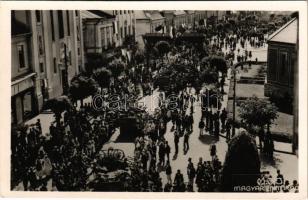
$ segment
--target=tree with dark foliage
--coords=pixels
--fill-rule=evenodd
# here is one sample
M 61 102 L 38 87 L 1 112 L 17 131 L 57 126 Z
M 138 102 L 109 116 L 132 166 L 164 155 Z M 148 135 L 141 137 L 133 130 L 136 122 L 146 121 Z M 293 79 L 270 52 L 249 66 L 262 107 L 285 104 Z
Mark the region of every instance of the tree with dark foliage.
M 239 186 L 257 186 L 257 180 L 260 175 L 260 161 L 258 152 L 254 138 L 245 132 L 243 132 L 238 135 L 232 138 L 229 143 L 228 150 L 223 167 L 222 174 L 221 190 L 225 192 L 234 192 L 234 187 Z
M 71 81 L 71 85 L 69 89 L 70 98 L 71 98 L 73 102 L 77 102 L 75 101 L 79 100 L 81 101 L 81 105 L 83 106 L 83 99 L 88 97 L 89 96 L 93 95 L 97 92 L 98 88 L 98 84 L 96 83 L 94 79 L 86 77 L 81 75 L 76 75 L 78 76 L 73 77 Z

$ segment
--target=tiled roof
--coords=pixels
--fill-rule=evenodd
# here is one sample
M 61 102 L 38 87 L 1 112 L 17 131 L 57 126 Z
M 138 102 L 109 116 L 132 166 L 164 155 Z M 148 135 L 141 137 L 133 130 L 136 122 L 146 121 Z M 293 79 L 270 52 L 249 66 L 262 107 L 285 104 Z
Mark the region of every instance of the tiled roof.
M 101 10 L 82 10 L 81 13 L 82 18 L 91 19 L 98 19 L 102 18 L 109 19 L 115 18 L 116 17 L 108 13 Z
M 135 14 L 136 19 L 146 19 L 153 20 L 164 19 L 164 17 L 157 11 L 136 11 Z
M 186 13 L 189 14 L 194 14 L 196 12 L 193 10 L 186 10 Z
M 110 13 L 110 12 L 102 10 L 88 10 L 93 13 L 94 13 L 94 14 L 104 18 L 111 19 L 116 17 Z
M 89 11 L 83 10 L 81 12 L 81 17 L 87 19 L 98 19 L 103 18 Z
M 135 18 L 138 19 L 148 19 L 148 17 L 146 16 L 144 11 L 140 10 L 136 10 L 135 13 Z
M 297 40 L 297 30 L 298 32 L 297 20 L 298 19 L 294 18 L 276 31 L 271 35 L 269 37 L 268 41 L 281 42 L 285 43 L 296 44 Z
M 151 15 L 151 20 L 156 20 L 165 18 L 158 12 L 156 11 L 154 12 L 152 12 Z

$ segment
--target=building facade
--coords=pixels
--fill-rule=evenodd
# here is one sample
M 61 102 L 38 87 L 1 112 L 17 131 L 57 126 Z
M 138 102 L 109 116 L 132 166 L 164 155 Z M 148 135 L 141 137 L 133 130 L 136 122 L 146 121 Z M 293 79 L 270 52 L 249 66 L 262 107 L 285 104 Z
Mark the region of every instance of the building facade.
M 90 11 L 81 11 L 82 21 L 83 25 L 84 45 L 84 49 L 86 54 L 89 53 L 100 53 L 104 52 L 109 49 L 115 47 L 116 42 L 114 24 L 115 20 L 115 16 L 112 15 L 103 11 L 98 10 L 94 11 L 88 10 Z
M 114 27 L 114 36 L 115 46 L 117 47 L 121 47 L 126 41 L 131 40 L 135 41 L 135 29 L 136 25 L 135 12 L 134 10 L 104 10 L 104 12 L 108 13 L 114 16 L 115 16 Z
M 40 70 L 34 68 L 39 66 L 34 66 L 33 61 L 34 60 L 33 56 L 32 48 L 33 44 L 31 28 L 31 14 L 28 12 L 18 12 L 12 11 L 11 22 L 12 26 L 11 27 L 11 91 L 11 123 L 16 124 L 20 123 L 36 114 L 38 110 L 34 110 L 36 109 L 38 104 L 37 99 L 42 97 L 41 92 L 36 90 L 37 86 L 39 86 L 39 82 L 36 82 L 37 75 L 35 72 Z
M 70 80 L 82 69 L 84 64 L 83 59 L 83 37 L 81 33 L 82 29 L 80 15 L 79 11 L 52 10 L 50 11 L 46 10 L 42 11 L 36 10 L 19 10 L 17 11 L 12 11 L 12 43 L 11 57 L 12 63 L 12 79 L 11 88 L 12 92 L 11 99 L 13 123 L 21 123 L 31 116 L 36 115 L 42 108 L 45 100 L 62 95 L 68 88 Z
M 268 61 L 267 80 L 265 86 L 265 96 L 269 96 L 282 99 L 289 98 L 293 98 L 294 82 L 294 71 L 297 66 L 295 66 L 295 62 L 297 58 L 296 48 L 297 34 L 298 29 L 297 24 L 297 20 L 294 18 L 271 35 L 268 40 Z
M 144 35 L 147 33 L 165 33 L 166 31 L 165 17 L 162 16 L 159 11 L 135 11 L 136 21 L 136 40 L 140 49 L 144 48 L 143 34 Z
M 298 144 L 298 99 L 299 91 L 298 84 L 299 86 L 298 77 L 298 18 L 294 18 L 287 23 L 271 35 L 268 40 L 268 58 L 267 79 L 264 91 L 266 96 L 271 97 L 276 104 L 281 110 L 293 115 L 293 128 L 292 149 L 293 153 L 297 154 Z
M 174 11 L 173 15 L 174 13 L 174 17 L 173 22 L 175 28 L 179 28 L 181 26 L 185 24 L 187 24 L 187 13 L 185 11 L 181 10 L 176 10 L 178 11 Z

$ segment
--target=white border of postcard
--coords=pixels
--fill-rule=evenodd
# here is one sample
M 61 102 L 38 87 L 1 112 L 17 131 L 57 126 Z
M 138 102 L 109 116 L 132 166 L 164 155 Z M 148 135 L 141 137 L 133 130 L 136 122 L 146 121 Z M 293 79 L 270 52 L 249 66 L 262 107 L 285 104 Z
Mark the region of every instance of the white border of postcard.
M 0 145 L 0 153 L 1 159 L 0 170 L 0 196 L 11 197 L 54 197 L 81 198 L 132 199 L 200 199 L 287 199 L 291 200 L 307 198 L 307 76 L 307 2 L 303 1 L 258 1 L 249 1 L 203 2 L 199 1 L 191 2 L 184 1 L 158 2 L 110 2 L 76 1 L 72 2 L 66 1 L 45 2 L 41 1 L 27 1 L 7 2 L 0 1 L 0 17 L 1 21 L 0 36 L 1 51 L 0 66 L 0 110 L 1 114 L 0 125 L 1 136 Z M 11 80 L 11 68 L 10 49 L 11 45 L 10 22 L 10 10 L 55 10 L 59 9 L 76 10 L 98 9 L 107 10 L 206 10 L 259 10 L 278 11 L 282 10 L 289 11 L 299 10 L 299 119 L 299 150 L 298 154 L 299 168 L 299 193 L 186 193 L 159 193 L 97 192 L 21 192 L 10 191 L 10 126 L 11 114 L 10 110 Z

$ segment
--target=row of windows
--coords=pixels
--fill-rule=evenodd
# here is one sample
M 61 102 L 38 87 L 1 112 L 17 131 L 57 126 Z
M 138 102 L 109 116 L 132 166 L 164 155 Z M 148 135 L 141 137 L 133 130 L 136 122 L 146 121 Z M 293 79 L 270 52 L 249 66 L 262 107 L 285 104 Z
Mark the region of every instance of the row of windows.
M 124 26 L 126 27 L 122 27 L 121 26 L 120 31 L 121 38 L 123 38 L 127 36 L 133 35 L 135 34 L 135 30 L 134 26 L 130 27 L 132 26 Z M 132 28 L 132 32 L 131 30 Z
M 113 15 L 118 15 L 118 14 L 122 15 L 123 14 L 127 14 L 134 13 L 134 11 L 132 10 L 115 10 L 114 12 L 113 10 Z
M 55 13 L 57 14 L 58 24 L 59 37 L 60 39 L 64 38 L 64 21 L 65 19 L 66 20 L 67 32 L 67 36 L 70 36 L 71 32 L 70 25 L 69 12 L 68 10 L 64 11 L 66 12 L 66 18 L 64 19 L 63 12 L 62 10 L 59 10 Z M 25 67 L 25 65 L 24 46 L 18 46 L 18 51 L 20 67 L 21 68 Z M 52 41 L 55 41 L 55 33 L 54 16 L 53 11 L 49 11 L 50 18 L 51 24 L 51 35 Z M 38 37 L 39 47 L 39 54 L 42 55 L 43 53 L 42 37 L 40 36 Z M 36 9 L 35 14 L 37 23 L 41 23 L 41 11 L 37 10 Z M 57 62 L 55 56 L 53 59 L 53 68 L 54 73 L 57 73 Z M 43 63 L 39 63 L 40 72 L 43 73 L 44 71 L 44 67 Z M 78 18 L 78 11 L 75 11 L 75 14 Z M 71 57 L 71 52 L 68 53 L 70 53 L 69 57 Z
M 63 18 L 63 12 L 62 10 L 58 10 L 57 12 L 57 16 L 59 29 L 59 37 L 60 39 L 64 38 L 64 20 L 67 20 L 66 21 L 67 31 L 67 36 L 70 36 L 71 32 L 70 23 L 69 12 L 70 11 L 66 10 L 66 19 Z M 52 41 L 56 40 L 55 39 L 55 33 L 54 22 L 54 18 L 53 11 L 49 11 L 50 13 L 49 12 L 51 23 L 51 33 Z M 36 19 L 37 23 L 41 23 L 41 11 L 37 10 L 35 11 Z M 75 15 L 78 16 L 78 11 L 75 11 Z
M 25 52 L 25 48 L 26 48 L 24 44 L 20 43 L 21 44 L 17 44 L 18 59 L 19 63 L 19 68 L 22 69 L 26 67 L 26 61 Z M 53 65 L 54 73 L 57 73 L 57 64 L 55 56 L 53 59 Z M 44 71 L 44 65 L 41 61 L 39 64 L 39 66 L 40 72 L 43 73 Z M 71 56 L 71 51 L 69 56 L 70 58 Z

